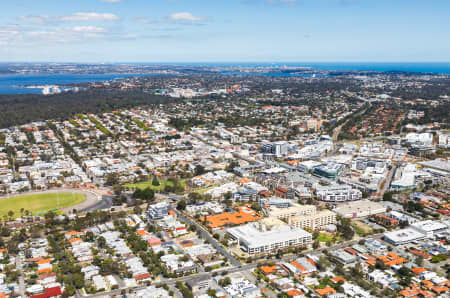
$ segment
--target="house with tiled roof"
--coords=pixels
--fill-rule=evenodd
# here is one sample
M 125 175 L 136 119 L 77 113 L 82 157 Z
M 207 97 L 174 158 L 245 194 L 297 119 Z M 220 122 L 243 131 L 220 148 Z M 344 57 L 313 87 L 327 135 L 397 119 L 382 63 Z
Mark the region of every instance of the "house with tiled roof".
M 291 289 L 285 292 L 289 297 L 296 298 L 300 298 L 304 297 L 304 293 L 297 289 Z
M 341 276 L 337 276 L 335 277 L 334 277 L 330 280 L 334 283 L 337 284 L 341 282 L 342 283 L 343 283 L 347 282 L 345 278 Z
M 317 294 L 323 297 L 330 296 L 328 295 L 335 294 L 336 292 L 336 290 L 331 287 L 328 286 L 322 289 L 317 289 L 315 290 Z
M 272 274 L 273 273 L 277 271 L 278 269 L 279 268 L 275 265 L 271 266 L 264 266 L 260 267 L 260 270 L 266 275 Z

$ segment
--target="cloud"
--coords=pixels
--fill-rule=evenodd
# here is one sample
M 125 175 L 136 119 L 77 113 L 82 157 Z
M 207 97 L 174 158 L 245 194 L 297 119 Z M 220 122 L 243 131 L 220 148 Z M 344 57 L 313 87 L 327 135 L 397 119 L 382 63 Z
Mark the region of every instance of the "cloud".
M 19 35 L 22 30 L 18 25 L 0 25 L 0 45 L 4 45 L 8 43 L 11 40 L 15 38 Z
M 136 21 L 146 24 L 172 25 L 196 25 L 198 26 L 205 25 L 208 18 L 196 16 L 191 13 L 187 12 L 179 12 L 157 19 L 152 19 L 141 17 L 135 18 Z
M 180 13 L 175 13 L 168 16 L 168 19 L 175 21 L 179 21 L 196 22 L 202 20 L 202 18 L 195 16 L 188 12 L 178 12 Z
M 41 25 L 58 24 L 65 22 L 76 22 L 99 21 L 116 21 L 120 19 L 117 15 L 110 13 L 85 12 L 84 12 L 79 12 L 71 15 L 63 16 L 34 15 L 19 16 L 18 19 L 20 21 Z
M 76 26 L 71 29 L 75 32 L 86 32 L 93 33 L 106 32 L 106 30 L 104 27 L 92 26 Z
M 88 40 L 103 39 L 107 37 L 107 30 L 101 27 L 89 26 L 75 26 L 73 27 L 69 27 L 57 28 L 49 30 L 39 30 L 28 32 L 23 32 L 24 40 L 27 42 L 36 45 L 45 45 L 45 46 L 53 44 L 81 43 Z
M 28 15 L 26 16 L 20 16 L 18 19 L 25 22 L 39 24 L 46 24 L 50 22 L 51 20 L 51 18 L 49 16 L 45 15 Z
M 47 46 L 59 44 L 69 44 L 67 43 L 78 44 L 99 40 L 110 41 L 127 40 L 140 38 L 139 36 L 130 34 L 119 30 L 114 30 L 99 26 L 75 26 L 53 27 L 42 27 L 38 29 L 32 26 L 10 25 L 0 25 L 0 45 L 4 45 L 10 47 L 28 47 Z
M 68 16 L 59 17 L 63 21 L 115 21 L 120 19 L 117 15 L 110 13 L 106 13 L 86 12 L 79 12 Z

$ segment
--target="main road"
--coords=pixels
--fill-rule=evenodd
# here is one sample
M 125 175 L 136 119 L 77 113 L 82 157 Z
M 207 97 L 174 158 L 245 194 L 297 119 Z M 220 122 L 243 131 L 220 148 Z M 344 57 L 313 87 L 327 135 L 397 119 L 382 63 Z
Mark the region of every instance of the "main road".
M 214 248 L 227 258 L 230 263 L 234 266 L 241 266 L 241 264 L 233 255 L 223 248 L 223 247 L 217 240 L 212 237 L 206 229 L 195 221 L 186 216 L 182 213 L 175 209 L 176 214 L 185 222 L 189 224 L 190 225 L 195 225 L 198 230 L 200 231 L 201 235 L 202 238 L 206 239 L 212 244 Z
M 392 180 L 397 168 L 397 164 L 394 163 L 392 167 L 387 175 L 387 176 L 384 182 L 383 186 L 380 190 L 380 197 L 383 197 L 384 193 L 387 191 L 392 181 Z
M 215 274 L 225 273 L 227 274 L 240 272 L 254 269 L 268 262 L 290 262 L 298 257 L 295 255 L 289 255 L 279 259 L 274 258 L 272 259 L 261 259 L 249 264 L 241 264 L 236 260 L 238 265 L 230 267 L 220 268 L 214 271 Z M 195 279 L 204 278 L 213 279 L 213 272 L 203 272 L 191 275 L 175 278 L 164 278 L 158 281 L 152 282 L 152 286 L 173 285 L 179 281 L 184 282 Z M 122 290 L 126 291 L 131 290 L 135 291 L 148 287 L 145 285 L 135 287 L 123 288 L 91 295 L 84 296 L 77 292 L 77 297 L 103 297 L 108 296 L 121 295 Z M 357 243 L 357 240 L 351 240 L 331 247 L 328 247 L 315 250 L 317 252 L 321 252 L 325 250 L 334 251 Z M 382 234 L 374 234 L 371 238 L 380 239 Z M 179 212 L 177 212 L 183 219 L 187 218 Z M 306 251 L 302 253 L 312 253 L 315 251 Z M 210 243 L 215 243 L 215 239 L 211 237 L 214 241 Z M 220 251 L 224 249 L 222 247 Z M 192 221 L 193 224 L 196 224 Z

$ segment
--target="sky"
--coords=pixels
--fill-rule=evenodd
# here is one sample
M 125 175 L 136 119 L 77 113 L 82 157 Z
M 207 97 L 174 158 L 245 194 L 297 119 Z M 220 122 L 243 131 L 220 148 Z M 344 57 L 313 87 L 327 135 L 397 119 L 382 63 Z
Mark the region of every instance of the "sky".
M 0 61 L 5 62 L 157 62 L 392 62 L 450 62 L 450 1 L 446 0 L 1 0 L 0 19 Z

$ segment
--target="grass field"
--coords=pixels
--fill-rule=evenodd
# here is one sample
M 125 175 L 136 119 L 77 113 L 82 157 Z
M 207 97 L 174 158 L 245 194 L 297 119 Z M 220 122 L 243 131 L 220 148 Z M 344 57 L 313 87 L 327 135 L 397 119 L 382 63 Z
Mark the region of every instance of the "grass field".
M 360 221 L 353 221 L 352 224 L 356 234 L 363 237 L 369 235 L 373 232 L 373 229 L 368 225 Z
M 64 208 L 76 205 L 84 201 L 86 198 L 83 194 L 61 193 L 48 193 L 46 194 L 35 194 L 13 197 L 12 198 L 0 199 L 0 217 L 2 220 L 4 215 L 8 215 L 9 211 L 14 211 L 13 219 L 21 216 L 21 209 L 30 211 L 34 215 L 59 208 Z
M 326 233 L 320 233 L 320 234 L 316 239 L 317 241 L 322 242 L 332 242 L 333 240 L 333 235 Z M 339 237 L 338 237 L 334 240 L 339 241 Z
M 123 185 L 123 187 L 131 189 L 135 189 L 137 188 L 144 189 L 148 187 L 155 191 L 162 191 L 165 187 L 166 185 L 173 186 L 173 182 L 166 180 L 158 180 L 160 184 L 161 185 L 157 186 L 152 185 L 152 181 L 148 181 L 136 183 L 128 183 Z M 186 183 L 186 179 L 181 179 L 180 182 L 181 186 L 185 187 Z
M 209 187 L 204 187 L 195 189 L 192 191 L 199 193 L 201 195 L 202 195 L 206 192 L 216 187 L 217 186 L 207 186 Z

